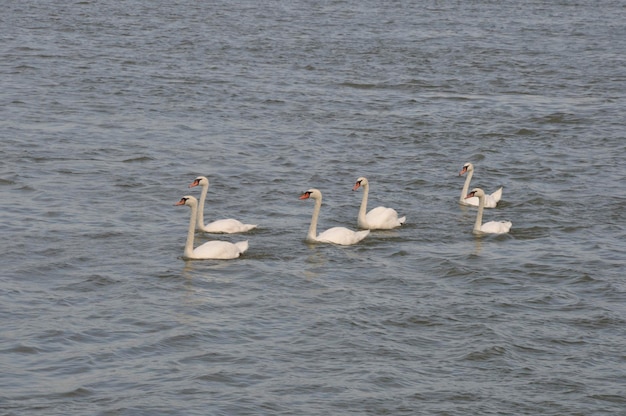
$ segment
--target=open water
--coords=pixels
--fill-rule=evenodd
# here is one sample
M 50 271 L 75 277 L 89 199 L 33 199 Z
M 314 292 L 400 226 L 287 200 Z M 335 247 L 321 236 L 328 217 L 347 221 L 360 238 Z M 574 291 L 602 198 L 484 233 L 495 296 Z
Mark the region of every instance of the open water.
M 626 6 L 623 1 L 341 1 L 41 1 L 7 0 L 0 15 L 0 367 L 0 415 L 605 415 L 626 414 L 626 187 Z M 211 179 L 205 219 L 232 217 L 260 226 L 246 235 L 197 236 L 196 245 L 208 239 L 249 240 L 250 250 L 237 261 L 183 261 L 182 256 L 190 209 L 173 205 L 184 195 L 200 193 L 186 186 L 199 174 Z M 319 230 L 339 225 L 354 228 L 361 192 L 350 191 L 359 175 L 371 182 L 370 207 L 389 205 L 408 218 L 402 229 L 374 232 L 357 246 L 310 245 L 303 242 L 314 205 L 297 197 L 312 186 L 325 193 Z M 458 206 L 463 179 L 457 174 L 467 160 L 476 164 L 473 184 L 491 192 L 504 185 L 504 196 L 497 209 L 485 211 L 485 220 L 512 220 L 509 235 L 478 238 L 471 235 L 476 209 Z

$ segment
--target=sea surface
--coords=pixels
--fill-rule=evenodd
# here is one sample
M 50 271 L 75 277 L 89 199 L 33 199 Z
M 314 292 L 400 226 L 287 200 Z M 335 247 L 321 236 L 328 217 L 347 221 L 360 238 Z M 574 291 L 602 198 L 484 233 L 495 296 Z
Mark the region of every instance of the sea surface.
M 626 4 L 622 1 L 452 1 L 298 0 L 188 1 L 134 0 L 62 1 L 6 0 L 0 18 L 0 415 L 626 415 Z M 184 195 L 200 195 L 188 185 L 200 174 L 210 178 L 205 221 L 232 217 L 259 227 L 243 235 L 195 235 L 196 246 L 207 240 L 249 241 L 249 249 L 239 260 L 185 261 L 182 257 L 191 210 L 174 204 Z M 354 229 L 362 192 L 350 190 L 361 175 L 370 181 L 369 207 L 388 206 L 407 216 L 406 225 L 390 231 L 373 231 L 361 244 L 345 246 L 305 243 L 314 203 L 297 197 L 309 188 L 320 188 L 324 197 L 318 232 L 337 225 Z M 489 192 L 505 187 L 498 208 L 485 210 L 485 220 L 511 220 L 510 234 L 480 237 L 471 234 L 477 209 L 459 205 L 465 161 L 476 165 L 472 185 Z

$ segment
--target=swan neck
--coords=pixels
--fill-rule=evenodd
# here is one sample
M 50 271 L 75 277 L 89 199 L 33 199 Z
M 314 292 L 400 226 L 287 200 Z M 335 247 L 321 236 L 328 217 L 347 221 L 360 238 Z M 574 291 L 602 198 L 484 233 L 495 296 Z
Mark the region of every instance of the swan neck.
M 321 209 L 322 202 L 321 198 L 315 200 L 315 204 L 310 226 L 308 232 L 307 236 L 307 240 L 312 241 L 316 241 L 316 232 L 319 214 Z
M 476 232 L 480 232 L 481 230 L 483 215 L 484 207 L 485 203 L 485 199 L 484 195 L 478 197 L 479 199 L 479 203 L 478 210 L 475 223 L 474 226 L 474 231 Z
M 465 203 L 465 198 L 468 192 L 471 179 L 473 175 L 473 169 L 467 171 L 467 176 L 465 180 L 464 184 L 460 197 L 460 201 L 461 203 Z
M 195 234 L 196 219 L 198 208 L 196 204 L 191 205 L 191 209 L 190 218 L 187 237 L 184 250 L 184 257 L 189 258 L 193 258 L 193 246 Z
M 361 224 L 365 224 L 366 220 L 366 215 L 368 199 L 369 188 L 369 184 L 366 184 L 363 188 L 363 194 L 361 203 L 358 215 L 358 223 Z
M 208 184 L 202 186 L 201 193 L 198 204 L 197 215 L 197 220 L 196 225 L 199 230 L 202 230 L 204 227 L 204 215 L 203 217 L 205 201 L 207 195 L 208 189 Z

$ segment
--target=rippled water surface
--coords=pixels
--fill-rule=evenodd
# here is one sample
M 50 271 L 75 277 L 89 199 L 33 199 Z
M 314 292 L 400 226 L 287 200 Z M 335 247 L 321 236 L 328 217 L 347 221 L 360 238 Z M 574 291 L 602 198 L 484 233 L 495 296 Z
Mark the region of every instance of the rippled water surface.
M 2 232 L 0 288 L 0 413 L 8 415 L 66 415 L 435 414 L 614 415 L 626 409 L 625 159 L 626 7 L 619 1 L 577 2 L 243 1 L 239 2 L 115 1 L 34 2 L 9 0 L 0 16 L 0 228 Z M 182 257 L 190 209 L 174 205 L 183 195 L 200 193 L 187 185 L 199 174 L 211 179 L 205 219 L 233 217 L 260 227 L 244 235 L 196 235 L 196 244 L 212 239 L 249 242 L 250 248 L 240 259 L 228 261 L 185 261 Z M 358 245 L 345 247 L 304 243 L 314 203 L 297 199 L 302 191 L 315 187 L 324 193 L 319 230 L 335 226 L 354 228 L 362 191 L 350 191 L 359 175 L 370 180 L 369 206 L 389 205 L 408 218 L 402 229 L 374 232 Z M 485 211 L 485 220 L 513 221 L 510 234 L 477 238 L 471 233 L 477 209 L 458 205 L 463 181 L 457 174 L 467 160 L 477 167 L 472 183 L 490 192 L 505 187 L 499 207 Z

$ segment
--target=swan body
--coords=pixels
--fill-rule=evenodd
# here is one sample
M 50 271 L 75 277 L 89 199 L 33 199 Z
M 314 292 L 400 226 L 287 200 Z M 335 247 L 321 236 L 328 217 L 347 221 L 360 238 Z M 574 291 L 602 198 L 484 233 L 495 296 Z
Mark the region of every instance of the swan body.
M 468 162 L 464 164 L 459 174 L 460 177 L 466 173 L 467 175 L 461 194 L 459 202 L 463 205 L 479 206 L 479 201 L 477 197 L 466 198 L 466 196 L 468 193 L 470 182 L 474 172 L 474 168 L 473 164 Z M 495 208 L 502 196 L 503 188 L 501 187 L 491 194 L 485 194 L 485 208 Z
M 190 187 L 201 186 L 202 188 L 199 203 L 198 214 L 196 225 L 197 230 L 209 233 L 225 233 L 229 234 L 246 232 L 257 227 L 255 224 L 245 224 L 235 219 L 223 219 L 214 221 L 205 225 L 203 215 L 204 211 L 204 207 L 209 185 L 209 179 L 203 176 L 199 176 L 188 186 Z
M 368 180 L 364 177 L 359 177 L 356 182 L 353 188 L 353 191 L 357 190 L 360 186 L 364 188 L 363 195 L 358 215 L 357 224 L 359 228 L 366 229 L 391 229 L 401 226 L 406 220 L 406 216 L 404 216 L 399 218 L 396 210 L 381 206 L 377 207 L 366 213 L 368 200 L 369 186 Z
M 308 199 L 310 198 L 315 200 L 315 205 L 310 226 L 308 232 L 306 240 L 310 242 L 331 243 L 341 245 L 350 245 L 355 244 L 362 240 L 369 234 L 370 230 L 358 231 L 353 231 L 343 227 L 334 227 L 322 232 L 316 236 L 316 232 L 319 214 L 321 209 L 322 201 L 322 193 L 317 189 L 310 189 L 302 194 L 299 199 Z
M 232 259 L 237 258 L 248 249 L 248 241 L 233 243 L 222 241 L 209 241 L 195 248 L 193 246 L 194 236 L 194 232 L 196 225 L 198 205 L 198 200 L 192 196 L 184 196 L 176 205 L 188 205 L 191 209 L 191 214 L 187 238 L 184 250 L 184 257 L 187 259 Z
M 483 190 L 479 188 L 475 188 L 465 197 L 467 198 L 478 197 L 479 203 L 477 215 L 473 230 L 473 234 L 497 234 L 508 233 L 512 227 L 512 223 L 509 221 L 491 221 L 483 224 L 482 221 L 485 199 L 485 194 Z

